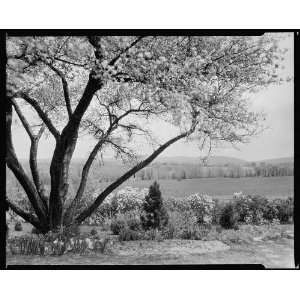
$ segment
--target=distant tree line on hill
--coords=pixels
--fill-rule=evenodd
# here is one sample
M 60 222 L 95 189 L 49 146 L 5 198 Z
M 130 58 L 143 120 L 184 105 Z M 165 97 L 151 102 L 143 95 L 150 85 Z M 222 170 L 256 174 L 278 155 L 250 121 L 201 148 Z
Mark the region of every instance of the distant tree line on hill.
M 276 165 L 261 163 L 259 164 L 255 163 L 251 163 L 245 166 L 235 165 L 213 166 L 203 166 L 187 164 L 155 164 L 140 171 L 136 176 L 137 179 L 145 180 L 162 179 L 178 179 L 176 180 L 184 179 L 201 178 L 224 177 L 232 178 L 249 177 L 258 177 L 293 176 L 294 174 L 294 169 L 292 164 L 284 164 Z
M 275 164 L 257 163 L 253 162 L 245 165 L 239 165 L 229 164 L 221 166 L 207 166 L 198 164 L 182 163 L 155 163 L 139 171 L 132 179 L 135 180 L 158 180 L 162 179 L 173 180 L 180 180 L 198 178 L 212 178 L 216 177 L 231 178 L 254 177 L 266 177 L 289 176 L 294 176 L 294 168 L 293 163 L 285 163 Z M 95 187 L 100 182 L 110 182 L 114 180 L 129 168 L 129 166 L 114 163 L 112 164 L 106 164 L 102 165 L 94 164 L 90 174 L 91 187 Z M 9 194 L 15 195 L 22 191 L 22 187 L 12 174 L 10 170 L 6 169 L 6 189 Z M 75 190 L 79 183 L 82 167 L 82 163 L 74 163 L 70 169 L 70 191 Z M 51 182 L 49 174 L 49 163 L 40 163 L 41 178 L 47 191 L 50 187 Z M 29 173 L 29 164 L 24 164 L 25 170 Z

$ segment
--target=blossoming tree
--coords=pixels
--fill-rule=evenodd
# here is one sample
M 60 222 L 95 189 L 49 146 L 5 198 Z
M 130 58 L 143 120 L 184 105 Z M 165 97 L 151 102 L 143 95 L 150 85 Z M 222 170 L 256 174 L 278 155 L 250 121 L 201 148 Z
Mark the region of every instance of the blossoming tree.
M 35 213 L 28 212 L 16 202 L 6 199 L 11 209 L 44 233 L 59 226 L 80 223 L 90 216 L 101 204 L 107 196 L 134 174 L 148 165 L 169 146 L 182 139 L 195 139 L 203 146 L 207 143 L 211 147 L 216 141 L 245 142 L 248 137 L 257 133 L 260 127 L 261 116 L 249 110 L 246 96 L 259 89 L 280 81 L 277 72 L 283 52 L 278 45 L 277 36 L 267 34 L 259 37 L 185 36 L 62 36 L 54 37 L 44 36 L 22 37 L 7 36 L 7 49 L 6 144 L 6 163 L 23 188 Z M 79 210 L 91 166 L 97 154 L 110 146 L 120 157 L 133 158 L 135 153 L 131 143 L 140 134 L 153 141 L 153 134 L 141 122 L 156 119 L 165 120 L 178 128 L 178 134 L 159 144 L 149 156 L 140 160 L 129 170 L 103 190 L 88 207 Z M 81 132 L 92 134 L 97 141 L 82 169 L 81 180 L 74 199 L 67 201 L 69 185 L 69 169 L 73 154 Z M 17 157 L 12 140 L 13 129 L 12 117 L 15 112 L 31 140 L 29 161 L 32 177 L 26 173 Z M 49 193 L 44 187 L 38 168 L 37 153 L 39 141 L 44 134 L 52 135 L 56 142 L 50 168 L 51 185 Z

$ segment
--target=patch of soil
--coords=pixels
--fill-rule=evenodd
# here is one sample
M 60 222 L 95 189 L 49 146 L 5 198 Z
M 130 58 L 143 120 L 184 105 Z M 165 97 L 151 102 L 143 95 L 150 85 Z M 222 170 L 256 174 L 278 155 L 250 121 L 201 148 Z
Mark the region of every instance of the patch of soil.
M 185 256 L 197 254 L 198 255 L 211 252 L 230 250 L 230 247 L 220 241 L 210 241 L 188 240 L 166 240 L 161 242 L 151 241 L 132 241 L 124 243 L 120 243 L 116 244 L 113 250 L 117 255 L 159 255 L 163 254 L 167 256 L 171 255 L 180 256 Z

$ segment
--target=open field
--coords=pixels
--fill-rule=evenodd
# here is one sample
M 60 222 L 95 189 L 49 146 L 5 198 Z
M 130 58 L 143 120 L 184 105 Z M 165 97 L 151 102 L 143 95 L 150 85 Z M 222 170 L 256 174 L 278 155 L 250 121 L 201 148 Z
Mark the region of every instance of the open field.
M 160 185 L 163 197 L 184 197 L 196 193 L 208 194 L 214 197 L 226 199 L 231 199 L 234 192 L 238 192 L 241 191 L 246 194 L 257 194 L 262 196 L 266 196 L 270 198 L 291 196 L 294 192 L 294 176 L 283 176 L 281 177 L 258 177 L 236 178 L 208 178 L 177 180 L 159 180 Z M 140 188 L 147 188 L 154 182 L 151 180 L 145 180 L 141 181 L 133 180 L 127 180 L 119 189 L 128 185 Z M 99 183 L 99 187 L 105 187 L 108 183 Z

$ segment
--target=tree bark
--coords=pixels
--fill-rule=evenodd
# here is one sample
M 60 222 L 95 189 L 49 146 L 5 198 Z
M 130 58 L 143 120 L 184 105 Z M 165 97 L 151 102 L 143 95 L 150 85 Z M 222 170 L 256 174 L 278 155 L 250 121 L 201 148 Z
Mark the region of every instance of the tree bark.
M 62 225 L 63 221 L 63 206 L 66 200 L 68 189 L 69 168 L 73 153 L 74 152 L 78 137 L 78 132 L 81 120 L 91 101 L 96 91 L 101 88 L 103 83 L 99 80 L 94 79 L 91 74 L 84 92 L 80 100 L 69 121 L 63 130 L 60 136 L 56 141 L 56 145 L 52 159 L 50 168 L 51 182 L 51 189 L 49 201 L 50 228 L 56 228 Z
M 36 138 L 32 141 L 30 149 L 30 159 L 29 157 L 30 167 L 34 183 L 36 187 L 38 193 L 42 201 L 47 213 L 48 213 L 48 197 L 47 197 L 43 183 L 41 181 L 38 169 L 37 162 L 37 161 L 38 139 Z

